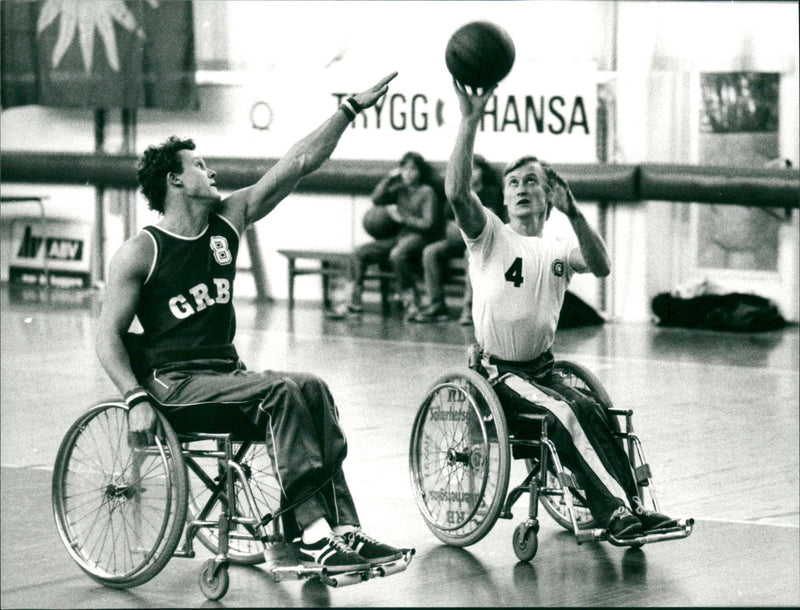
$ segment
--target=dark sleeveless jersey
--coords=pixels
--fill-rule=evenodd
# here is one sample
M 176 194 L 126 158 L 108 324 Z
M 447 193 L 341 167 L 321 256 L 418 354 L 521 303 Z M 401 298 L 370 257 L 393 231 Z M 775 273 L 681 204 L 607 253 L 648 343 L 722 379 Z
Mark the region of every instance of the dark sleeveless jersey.
M 144 330 L 143 335 L 134 339 L 129 347 L 133 367 L 138 376 L 159 365 L 208 357 L 236 357 L 232 343 L 235 332 L 235 314 L 232 300 L 239 241 L 239 234 L 228 221 L 212 212 L 207 228 L 196 238 L 187 238 L 175 235 L 155 226 L 148 226 L 143 229 L 153 238 L 156 250 L 153 265 L 143 286 L 136 314 Z

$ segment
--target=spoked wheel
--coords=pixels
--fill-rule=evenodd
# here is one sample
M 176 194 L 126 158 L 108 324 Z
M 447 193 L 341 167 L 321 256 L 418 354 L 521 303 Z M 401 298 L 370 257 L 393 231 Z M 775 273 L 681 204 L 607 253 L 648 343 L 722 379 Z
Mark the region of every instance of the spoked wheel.
M 236 478 L 234 484 L 236 496 L 235 507 L 238 516 L 263 518 L 266 514 L 274 514 L 280 505 L 281 493 L 265 443 L 234 443 L 234 460 L 240 464 L 256 504 L 251 511 L 242 481 Z M 228 503 L 224 485 L 224 474 L 216 458 L 198 458 L 189 463 L 189 498 L 188 505 L 189 519 L 218 521 L 222 506 Z M 228 558 L 232 564 L 249 565 L 261 564 L 264 560 L 263 546 L 246 527 L 240 525 L 231 529 L 229 540 Z M 218 553 L 219 537 L 218 529 L 202 527 L 197 532 L 197 537 L 203 545 L 214 553 Z M 279 519 L 273 519 L 266 525 L 267 535 L 277 535 L 279 531 Z M 190 444 L 194 448 L 216 449 L 216 441 L 201 441 Z M 219 482 L 223 484 L 221 491 L 214 491 Z
M 121 401 L 111 400 L 96 404 L 80 416 L 68 431 L 58 451 L 53 475 L 52 496 L 55 520 L 60 537 L 70 555 L 91 578 L 109 587 L 126 588 L 140 585 L 155 576 L 172 557 L 185 523 L 187 490 L 185 468 L 178 439 L 165 419 L 159 413 L 160 431 L 153 447 L 134 448 L 128 444 L 127 406 Z
M 576 363 L 559 359 L 554 366 L 554 374 L 559 376 L 561 382 L 575 389 L 596 401 L 607 414 L 610 427 L 616 432 L 620 431 L 619 423 L 616 417 L 607 413 L 613 406 L 610 397 L 599 380 L 591 371 Z M 589 529 L 597 526 L 585 502 L 585 493 L 580 483 L 566 466 L 563 470 L 575 484 L 570 486 L 568 491 L 571 495 L 576 518 L 579 529 Z M 563 496 L 550 496 L 541 494 L 539 498 L 542 505 L 551 517 L 560 525 L 569 531 L 573 529 L 568 510 L 566 501 Z M 559 484 L 553 470 L 548 469 L 547 478 L 547 488 L 557 488 Z M 526 460 L 529 471 L 534 465 L 534 460 Z
M 465 369 L 440 376 L 419 408 L 413 427 L 410 446 L 410 472 L 416 501 L 428 527 L 443 542 L 456 546 L 467 546 L 481 540 L 490 530 L 501 512 L 508 486 L 510 466 L 510 450 L 506 420 L 503 410 L 490 384 L 475 371 Z

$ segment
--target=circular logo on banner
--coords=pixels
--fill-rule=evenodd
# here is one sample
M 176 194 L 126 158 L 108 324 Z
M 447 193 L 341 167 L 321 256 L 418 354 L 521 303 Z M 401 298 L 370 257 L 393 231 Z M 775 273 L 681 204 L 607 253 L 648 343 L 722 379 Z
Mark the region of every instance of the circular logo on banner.
M 555 276 L 559 277 L 563 276 L 564 272 L 564 260 L 558 259 L 553 262 L 552 267 L 552 271 Z

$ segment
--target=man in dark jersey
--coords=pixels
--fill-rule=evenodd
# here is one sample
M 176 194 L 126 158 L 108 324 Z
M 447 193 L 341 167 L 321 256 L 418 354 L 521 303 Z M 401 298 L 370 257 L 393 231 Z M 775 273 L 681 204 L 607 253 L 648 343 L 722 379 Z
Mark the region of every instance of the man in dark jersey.
M 317 169 L 333 152 L 341 136 L 360 111 L 374 105 L 387 91 L 395 72 L 372 87 L 344 101 L 329 119 L 297 143 L 252 186 L 238 190 L 223 200 L 216 188 L 215 174 L 194 151 L 194 142 L 173 137 L 157 147 L 148 147 L 139 163 L 138 178 L 150 207 L 162 214 L 160 221 L 125 242 L 112 258 L 96 344 L 98 358 L 130 407 L 128 428 L 136 442 L 152 442 L 155 418 L 151 403 L 156 404 L 178 431 L 237 432 L 266 441 L 287 506 L 294 505 L 285 533 L 297 535 L 296 545 L 304 561 L 325 567 L 331 572 L 355 570 L 400 558 L 401 552 L 364 534 L 341 467 L 346 453 L 346 441 L 330 391 L 324 381 L 312 374 L 246 370 L 234 348 L 235 316 L 232 300 L 239 240 L 244 230 L 273 210 L 295 188 L 300 179 Z M 127 333 L 136 315 L 144 331 L 140 336 Z

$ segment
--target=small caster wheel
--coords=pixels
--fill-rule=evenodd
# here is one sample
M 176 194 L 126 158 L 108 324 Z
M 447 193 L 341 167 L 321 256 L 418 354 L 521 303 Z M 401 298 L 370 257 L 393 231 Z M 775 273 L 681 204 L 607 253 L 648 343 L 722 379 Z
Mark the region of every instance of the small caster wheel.
M 199 584 L 201 591 L 208 599 L 213 601 L 221 599 L 226 593 L 229 587 L 230 581 L 228 571 L 228 567 L 225 563 L 217 567 L 215 559 L 208 559 L 204 563 L 199 576 Z
M 538 528 L 532 526 L 526 523 L 522 523 L 514 530 L 513 541 L 513 546 L 516 556 L 522 561 L 529 561 L 535 556 L 538 549 Z

